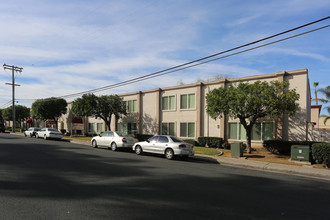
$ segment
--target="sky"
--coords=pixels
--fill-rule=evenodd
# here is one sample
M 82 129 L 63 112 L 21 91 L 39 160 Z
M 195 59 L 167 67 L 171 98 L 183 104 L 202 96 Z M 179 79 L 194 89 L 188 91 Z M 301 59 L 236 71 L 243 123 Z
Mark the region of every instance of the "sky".
M 15 73 L 15 83 L 21 85 L 15 87 L 15 97 L 17 104 L 29 107 L 36 99 L 63 96 L 111 85 L 172 67 L 245 44 L 330 16 L 330 1 L 318 0 L 248 0 L 95 0 L 91 1 L 87 0 L 2 0 L 0 10 L 0 63 L 22 67 L 24 71 Z M 308 68 L 312 97 L 314 97 L 313 82 L 319 82 L 318 88 L 324 88 L 330 84 L 330 27 L 264 47 L 197 66 L 135 83 L 94 93 L 98 95 L 117 94 L 197 82 L 199 80 L 210 80 L 220 76 L 232 78 Z M 12 87 L 6 83 L 12 83 L 12 72 L 0 66 L 0 108 L 11 106 L 12 94 Z M 328 25 L 330 24 L 330 19 L 315 24 L 264 42 L 266 43 Z M 66 99 L 70 101 L 80 97 L 76 96 Z M 324 108 L 321 113 L 326 114 Z

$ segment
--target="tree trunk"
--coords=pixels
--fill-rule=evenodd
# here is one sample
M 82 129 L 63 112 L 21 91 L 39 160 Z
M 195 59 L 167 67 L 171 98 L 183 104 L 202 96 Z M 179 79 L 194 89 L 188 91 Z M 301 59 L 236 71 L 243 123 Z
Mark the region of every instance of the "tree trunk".
M 252 149 L 251 144 L 251 132 L 252 128 L 251 126 L 247 126 L 246 131 L 247 148 L 247 153 L 250 154 L 251 154 Z

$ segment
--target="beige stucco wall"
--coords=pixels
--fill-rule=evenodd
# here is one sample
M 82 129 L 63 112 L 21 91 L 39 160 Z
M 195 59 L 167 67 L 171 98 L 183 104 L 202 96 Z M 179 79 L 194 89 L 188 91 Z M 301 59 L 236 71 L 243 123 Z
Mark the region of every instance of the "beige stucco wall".
M 307 132 L 306 123 L 311 121 L 310 114 L 310 89 L 307 69 L 299 70 L 284 72 L 284 71 L 268 74 L 230 79 L 208 82 L 154 89 L 145 91 L 140 91 L 124 94 L 120 94 L 124 101 L 137 100 L 137 108 L 138 112 L 129 114 L 118 121 L 120 123 L 137 123 L 138 133 L 143 134 L 157 134 L 161 133 L 161 122 L 174 122 L 176 136 L 180 136 L 180 122 L 195 122 L 195 138 L 202 136 L 209 136 L 222 137 L 226 138 L 227 132 L 227 121 L 238 121 L 235 119 L 219 118 L 215 120 L 209 117 L 206 111 L 206 94 L 210 91 L 221 86 L 225 86 L 242 81 L 252 83 L 258 80 L 264 80 L 268 81 L 277 80 L 281 81 L 285 80 L 290 82 L 290 89 L 295 89 L 300 96 L 299 102 L 300 108 L 295 117 L 288 117 L 284 116 L 279 119 L 280 123 L 280 134 L 284 139 L 287 138 L 291 140 L 305 140 Z M 196 106 L 194 109 L 184 110 L 180 110 L 180 95 L 194 93 Z M 161 101 L 161 97 L 174 95 L 176 99 L 176 108 L 173 110 L 162 110 Z M 94 123 L 104 122 L 102 120 L 89 117 L 87 122 Z M 113 131 L 116 127 L 115 121 L 113 117 L 111 125 Z M 63 120 L 71 116 L 67 113 Z M 276 128 L 279 127 L 276 122 Z

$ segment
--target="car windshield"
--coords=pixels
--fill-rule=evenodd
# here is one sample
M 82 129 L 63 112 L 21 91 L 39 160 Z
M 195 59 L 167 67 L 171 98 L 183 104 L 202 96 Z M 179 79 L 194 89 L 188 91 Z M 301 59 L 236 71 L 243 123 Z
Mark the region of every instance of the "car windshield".
M 183 142 L 183 141 L 176 137 L 171 136 L 170 138 L 171 138 L 173 142 Z

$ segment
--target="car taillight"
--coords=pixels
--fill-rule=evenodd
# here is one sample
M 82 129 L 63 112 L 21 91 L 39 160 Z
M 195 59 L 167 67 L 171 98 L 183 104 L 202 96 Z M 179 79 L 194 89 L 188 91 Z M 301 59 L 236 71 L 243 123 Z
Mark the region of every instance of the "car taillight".
M 183 144 L 181 144 L 180 143 L 179 148 L 185 148 L 187 146 Z
M 127 141 L 125 137 L 124 139 L 123 137 L 122 142 L 127 143 Z

